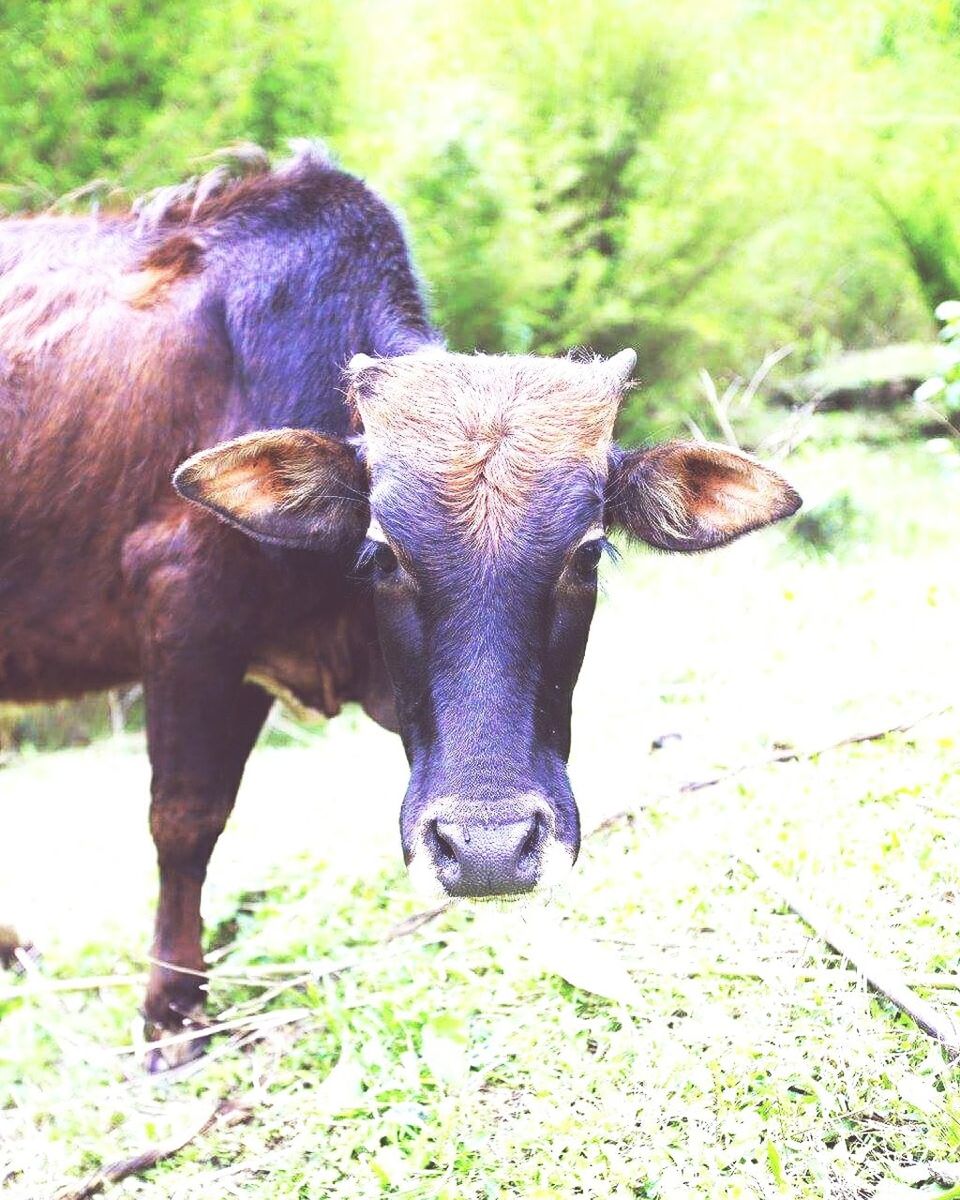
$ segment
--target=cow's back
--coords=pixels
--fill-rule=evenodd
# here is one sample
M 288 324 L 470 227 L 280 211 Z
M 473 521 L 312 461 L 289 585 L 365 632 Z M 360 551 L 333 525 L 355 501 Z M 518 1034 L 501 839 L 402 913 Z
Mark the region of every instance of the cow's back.
M 203 197 L 174 189 L 141 212 L 99 217 L 41 217 L 0 223 L 0 614 L 0 697 L 44 698 L 108 685 L 139 674 L 135 603 L 129 578 L 165 539 L 177 541 L 184 554 L 243 557 L 256 553 L 246 539 L 175 497 L 169 480 L 177 465 L 201 447 L 258 428 L 298 425 L 343 435 L 350 424 L 341 389 L 341 368 L 353 352 L 390 354 L 432 337 L 397 220 L 375 195 L 311 150 L 282 169 Z

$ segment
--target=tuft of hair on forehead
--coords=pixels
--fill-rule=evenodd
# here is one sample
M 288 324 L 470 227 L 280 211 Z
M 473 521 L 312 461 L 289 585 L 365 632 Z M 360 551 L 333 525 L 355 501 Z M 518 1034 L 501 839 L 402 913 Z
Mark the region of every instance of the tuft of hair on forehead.
M 398 357 L 373 359 L 358 354 L 348 367 L 348 397 L 363 423 L 367 459 L 375 478 L 380 468 L 394 476 L 424 479 L 473 544 L 495 549 L 508 540 L 536 496 L 538 484 L 556 468 L 586 466 L 603 478 L 617 412 L 636 358 L 627 350 L 610 360 L 453 354 L 433 348 Z

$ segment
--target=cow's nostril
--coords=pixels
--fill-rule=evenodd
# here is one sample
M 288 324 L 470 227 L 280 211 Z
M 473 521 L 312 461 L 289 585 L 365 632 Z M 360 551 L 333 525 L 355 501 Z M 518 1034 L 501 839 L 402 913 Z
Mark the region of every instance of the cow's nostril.
M 545 825 L 544 819 L 540 814 L 536 814 L 532 821 L 529 832 L 524 840 L 520 850 L 520 859 L 521 863 L 531 858 L 538 850 Z
M 438 823 L 434 820 L 431 824 L 430 831 L 437 864 L 443 863 L 452 864 L 459 860 L 453 845 L 439 830 Z

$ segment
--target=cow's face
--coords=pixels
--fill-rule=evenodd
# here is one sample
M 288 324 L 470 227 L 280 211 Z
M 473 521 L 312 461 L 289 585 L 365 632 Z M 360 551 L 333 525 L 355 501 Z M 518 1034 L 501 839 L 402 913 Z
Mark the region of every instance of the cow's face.
M 742 455 L 716 446 L 676 443 L 626 453 L 611 443 L 614 419 L 635 359 L 629 350 L 607 362 L 453 355 L 432 351 L 387 360 L 355 359 L 350 368 L 350 397 L 363 428 L 355 443 L 334 441 L 310 432 L 283 430 L 251 435 L 194 456 L 175 479 L 179 491 L 264 541 L 353 555 L 373 592 L 382 649 L 393 683 L 411 777 L 401 812 L 402 849 L 413 874 L 438 891 L 457 896 L 501 896 L 527 892 L 562 875 L 578 855 L 580 823 L 567 775 L 571 703 L 596 602 L 597 570 L 613 526 L 662 549 L 686 551 L 714 547 L 795 511 L 800 499 L 781 478 Z

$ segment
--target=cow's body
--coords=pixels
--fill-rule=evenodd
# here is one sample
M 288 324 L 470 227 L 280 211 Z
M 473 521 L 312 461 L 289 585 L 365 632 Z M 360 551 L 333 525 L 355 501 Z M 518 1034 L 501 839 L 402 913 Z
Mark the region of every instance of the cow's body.
M 228 817 L 249 754 L 277 687 L 330 715 L 351 698 L 402 735 L 412 774 L 401 814 L 401 839 L 410 869 L 445 894 L 475 896 L 524 893 L 552 879 L 576 858 L 580 826 L 567 774 L 571 700 L 596 600 L 596 569 L 611 525 L 669 551 L 708 549 L 793 512 L 800 501 L 784 481 L 746 457 L 715 447 L 674 444 L 625 453 L 612 442 L 614 418 L 636 357 L 628 350 L 608 362 L 448 355 L 429 325 L 401 232 L 390 210 L 359 182 L 309 150 L 278 171 L 228 185 L 214 172 L 193 191 L 167 190 L 138 215 L 8 221 L 0 231 L 0 700 L 46 700 L 141 679 L 145 688 L 160 896 L 145 1016 L 161 1031 L 199 1017 L 202 985 L 200 891 L 212 849 Z
M 50 700 L 141 679 L 145 682 L 154 798 L 152 821 L 169 898 L 167 918 L 160 908 L 155 956 L 196 971 L 201 968 L 195 918 L 180 920 L 194 902 L 210 849 L 230 810 L 243 765 L 269 708 L 269 695 L 245 678 L 263 680 L 332 716 L 345 700 L 363 700 L 371 714 L 392 727 L 392 701 L 365 592 L 338 557 L 259 544 L 176 496 L 170 481 L 176 466 L 198 449 L 254 429 L 295 425 L 344 436 L 351 425 L 340 376 L 354 352 L 387 354 L 422 345 L 432 337 L 396 220 L 362 184 L 309 154 L 286 172 L 241 183 L 189 215 L 189 199 L 146 221 L 135 216 L 35 218 L 0 225 L 0 701 Z M 164 1027 L 197 1004 L 196 980 L 155 971 L 146 1014 Z

